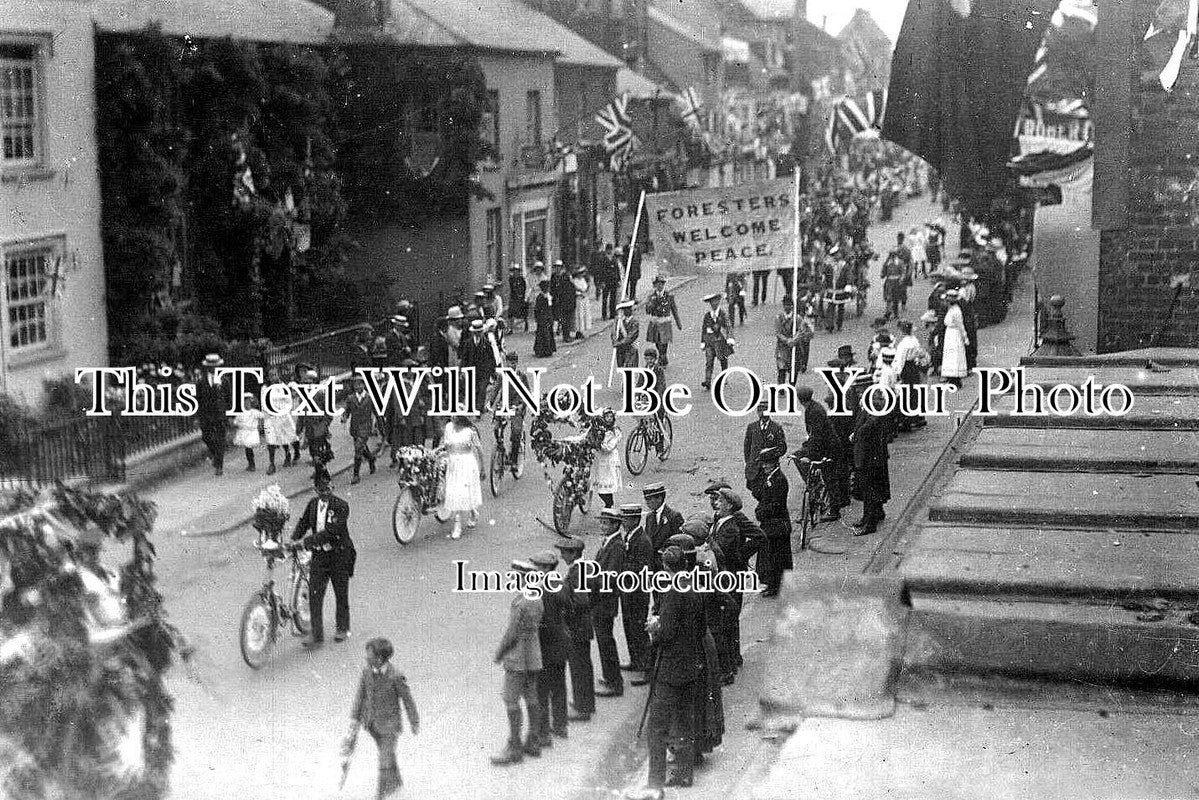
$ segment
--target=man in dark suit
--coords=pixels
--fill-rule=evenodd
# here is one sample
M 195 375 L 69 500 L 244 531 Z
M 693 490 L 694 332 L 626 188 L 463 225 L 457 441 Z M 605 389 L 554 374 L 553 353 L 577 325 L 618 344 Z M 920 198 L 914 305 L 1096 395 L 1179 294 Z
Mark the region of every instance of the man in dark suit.
M 216 377 L 215 370 L 223 365 L 224 361 L 217 353 L 207 354 L 202 363 L 202 376 L 196 387 L 198 408 L 197 414 L 203 442 L 209 452 L 215 475 L 220 477 L 223 473 L 223 462 L 226 445 L 228 420 L 226 413 L 231 406 L 230 389 L 226 382 Z
M 364 459 L 368 462 L 371 475 L 376 472 L 376 460 L 368 445 L 368 440 L 373 430 L 375 416 L 373 406 L 366 394 L 364 379 L 355 376 L 352 380 L 353 391 L 345 401 L 343 423 L 350 425 L 350 432 L 354 445 L 352 484 L 358 484 L 360 480 L 360 468 Z
M 318 495 L 310 500 L 301 516 L 291 537 L 293 541 L 301 540 L 304 546 L 313 552 L 309 570 L 309 592 L 311 637 L 304 642 L 305 648 L 314 649 L 323 645 L 323 601 L 328 584 L 332 583 L 335 600 L 335 641 L 344 641 L 350 634 L 349 581 L 353 574 L 357 554 L 348 531 L 349 504 L 333 494 L 330 474 L 319 467 L 312 478 Z
M 615 619 L 619 611 L 619 593 L 613 584 L 606 592 L 600 580 L 595 580 L 590 588 L 591 598 L 591 618 L 598 650 L 602 677 L 595 691 L 596 697 L 620 697 L 623 693 L 623 680 L 614 632 Z M 624 567 L 625 553 L 622 535 L 620 512 L 613 508 L 605 508 L 600 510 L 600 523 L 604 538 L 595 556 L 599 569 L 607 573 L 619 573 Z
M 861 411 L 858 415 L 855 430 L 852 436 L 855 496 L 863 501 L 863 514 L 861 520 L 852 526 L 854 535 L 867 535 L 875 532 L 885 518 L 884 505 L 890 498 L 888 459 L 888 432 L 886 422 L 883 418 Z
M 745 484 L 752 493 L 754 484 L 760 476 L 762 468 L 759 458 L 760 451 L 767 448 L 779 447 L 786 451 L 786 436 L 781 426 L 770 418 L 768 403 L 762 400 L 757 407 L 758 420 L 747 426 L 744 439 L 743 454 L 745 465 Z
M 756 514 L 759 525 L 765 533 L 766 545 L 764 554 L 759 555 L 758 574 L 764 585 L 763 597 L 773 597 L 778 595 L 783 571 L 793 568 L 791 545 L 791 522 L 787 506 L 789 483 L 779 467 L 779 458 L 785 451 L 780 447 L 772 447 L 761 450 L 760 459 L 763 466 L 763 474 L 754 487 L 753 495 L 758 502 Z
M 638 587 L 631 591 L 620 593 L 621 615 L 630 662 L 620 668 L 634 673 L 629 684 L 636 686 L 645 685 L 648 681 L 646 674 L 649 667 L 649 643 L 645 628 L 650 598 L 649 593 Z M 642 509 L 640 504 L 623 504 L 620 509 L 622 525 L 622 541 L 624 548 L 623 572 L 639 574 L 643 567 L 652 570 L 654 555 L 652 546 L 642 524 Z
M 570 646 L 568 661 L 571 683 L 573 712 L 567 716 L 568 721 L 588 722 L 595 710 L 595 697 L 594 674 L 590 652 L 593 629 L 590 612 L 591 604 L 589 592 L 578 587 L 580 568 L 577 562 L 584 552 L 584 541 L 575 537 L 568 537 L 555 544 L 568 568 L 564 583 L 560 592 L 566 624 L 570 634 Z
M 390 641 L 384 638 L 376 638 L 366 642 L 367 666 L 362 673 L 351 714 L 352 724 L 342 748 L 343 763 L 347 761 L 353 749 L 360 729 L 365 728 L 375 740 L 379 755 L 379 771 L 376 797 L 381 799 L 394 794 L 403 785 L 395 754 L 398 736 L 403 730 L 402 706 L 408 717 L 413 734 L 419 734 L 419 715 L 404 675 L 395 670 L 390 662 L 394 649 Z
M 684 520 L 682 514 L 666 505 L 666 489 L 664 483 L 659 482 L 649 484 L 642 489 L 646 507 L 644 528 L 652 546 L 653 560 L 651 567 L 654 571 L 661 570 L 660 552 L 665 548 L 667 540 L 672 536 L 681 533 Z
M 396 315 L 391 318 L 392 329 L 386 334 L 387 354 L 387 363 L 389 367 L 399 367 L 403 359 L 411 356 L 411 345 L 409 333 L 409 324 L 406 316 Z
M 565 676 L 570 646 L 570 632 L 566 623 L 567 610 L 562 595 L 557 592 L 545 592 L 542 597 L 543 611 L 539 627 L 539 640 L 542 658 L 542 667 L 537 680 L 537 688 L 540 713 L 536 728 L 539 746 L 543 748 L 552 747 L 554 736 L 567 738 L 567 694 Z M 559 558 L 553 551 L 547 550 L 533 555 L 529 561 L 543 573 L 555 571 Z
M 672 589 L 664 594 L 659 615 L 647 621 L 647 630 L 658 649 L 657 664 L 648 714 L 649 768 L 646 789 L 629 797 L 661 800 L 664 785 L 687 787 L 692 784 L 691 770 L 694 764 L 695 720 L 695 702 L 696 686 L 704 674 L 704 627 L 702 598 L 697 593 Z M 681 572 L 686 562 L 681 548 L 670 546 L 662 554 L 663 565 L 672 573 Z M 667 749 L 672 733 L 676 765 L 674 779 L 666 783 Z
M 810 468 L 805 462 L 829 459 L 830 463 L 821 468 L 829 491 L 831 506 L 820 521 L 828 522 L 840 519 L 840 509 L 849 504 L 848 477 L 852 469 L 852 462 L 837 431 L 834 427 L 823 404 L 815 400 L 811 387 L 803 386 L 797 389 L 796 396 L 804 411 L 804 422 L 808 437 L 794 455 L 800 475 L 807 482 Z

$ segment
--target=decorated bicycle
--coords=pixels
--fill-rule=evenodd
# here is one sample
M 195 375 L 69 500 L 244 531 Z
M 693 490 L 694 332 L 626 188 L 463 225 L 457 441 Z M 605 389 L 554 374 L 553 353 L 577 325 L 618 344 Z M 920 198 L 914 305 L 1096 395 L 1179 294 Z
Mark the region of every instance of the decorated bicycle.
M 397 479 L 399 488 L 393 508 L 392 521 L 393 536 L 402 546 L 410 543 L 415 539 L 422 517 L 433 511 L 438 522 L 445 522 L 446 518 L 436 512 L 444 502 L 445 459 L 433 450 L 420 445 L 410 445 L 399 448 L 396 454 Z
M 258 669 L 265 663 L 277 638 L 280 627 L 287 622 L 295 636 L 305 635 L 309 629 L 309 585 L 308 566 L 311 556 L 305 549 L 284 541 L 283 530 L 290 516 L 290 503 L 278 485 L 271 485 L 258 494 L 252 502 L 254 517 L 252 525 L 257 532 L 253 545 L 266 561 L 266 574 L 263 586 L 252 595 L 244 607 L 239 632 L 239 641 L 243 658 L 251 668 Z M 274 576 L 275 562 L 287 558 L 290 566 L 286 597 L 278 591 Z
M 545 479 L 553 498 L 553 530 L 566 537 L 574 510 L 578 508 L 584 514 L 588 513 L 593 492 L 591 471 L 598 452 L 606 434 L 615 429 L 615 416 L 610 410 L 598 415 L 577 414 L 574 419 L 555 413 L 543 397 L 540 412 L 533 417 L 530 428 L 530 444 L 535 457 L 542 466 Z M 552 425 L 565 425 L 573 427 L 577 432 L 561 438 L 555 438 Z M 551 468 L 562 467 L 562 475 L 555 486 L 551 474 Z

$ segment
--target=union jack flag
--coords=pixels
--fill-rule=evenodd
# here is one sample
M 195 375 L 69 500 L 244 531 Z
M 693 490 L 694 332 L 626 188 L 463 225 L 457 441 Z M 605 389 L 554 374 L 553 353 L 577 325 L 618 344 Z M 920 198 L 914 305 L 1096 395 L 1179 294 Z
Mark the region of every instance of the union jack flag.
M 702 98 L 694 87 L 687 87 L 680 98 L 681 117 L 688 125 L 697 131 L 703 131 L 704 125 L 701 116 L 703 108 L 703 102 Z
M 841 143 L 872 130 L 880 130 L 885 116 L 887 94 L 885 90 L 877 90 L 867 94 L 860 103 L 852 98 L 843 98 L 833 108 L 826 133 L 826 145 L 831 153 L 836 153 Z
M 627 93 L 615 99 L 596 114 L 595 118 L 604 130 L 603 142 L 613 170 L 618 170 L 624 166 L 636 145 L 636 140 L 627 108 L 628 104 L 628 97 Z

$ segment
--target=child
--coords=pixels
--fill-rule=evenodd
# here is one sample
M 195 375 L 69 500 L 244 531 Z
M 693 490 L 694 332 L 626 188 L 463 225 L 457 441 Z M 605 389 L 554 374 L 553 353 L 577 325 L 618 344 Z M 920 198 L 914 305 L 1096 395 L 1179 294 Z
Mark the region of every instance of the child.
M 293 399 L 290 391 L 275 391 L 273 395 L 274 406 L 282 410 L 280 414 L 265 415 L 265 436 L 269 462 L 267 474 L 272 476 L 276 471 L 276 449 L 282 446 L 284 457 L 283 467 L 290 467 L 292 463 L 292 450 L 294 445 L 297 463 L 299 459 L 299 449 L 295 416 L 292 414 L 293 406 Z M 279 381 L 275 380 L 273 385 L 280 385 Z
M 354 748 L 359 730 L 364 727 L 375 740 L 379 756 L 377 798 L 385 798 L 397 792 L 402 785 L 395 752 L 398 736 L 403 728 L 402 704 L 414 735 L 419 733 L 419 715 L 404 675 L 396 671 L 390 662 L 395 649 L 387 638 L 374 638 L 366 643 L 366 666 L 361 676 L 351 714 L 352 720 L 350 729 L 342 745 L 343 771 L 347 768 L 350 755 Z
M 254 448 L 260 444 L 260 430 L 264 423 L 264 413 L 259 409 L 257 398 L 251 393 L 245 393 L 245 410 L 234 416 L 235 433 L 233 442 L 235 447 L 239 446 L 244 448 L 247 464 L 246 471 L 255 472 L 255 459 Z

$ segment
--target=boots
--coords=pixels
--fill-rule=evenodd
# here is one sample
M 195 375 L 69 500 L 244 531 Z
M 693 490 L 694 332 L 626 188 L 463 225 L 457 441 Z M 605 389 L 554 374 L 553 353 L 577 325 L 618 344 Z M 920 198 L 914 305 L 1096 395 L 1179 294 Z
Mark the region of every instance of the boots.
M 521 744 L 522 712 L 520 708 L 507 710 L 509 725 L 509 736 L 505 748 L 498 754 L 491 757 L 491 763 L 500 766 L 519 763 L 523 760 L 524 750 Z

